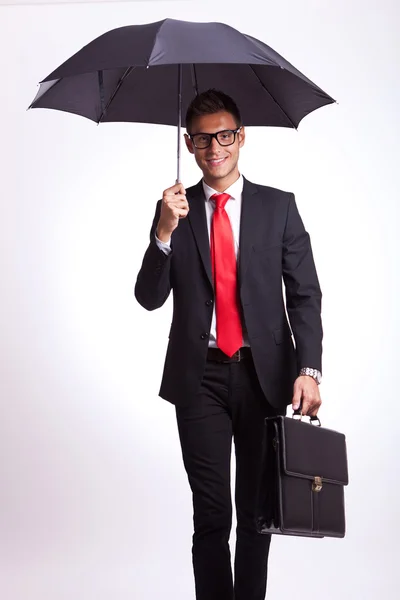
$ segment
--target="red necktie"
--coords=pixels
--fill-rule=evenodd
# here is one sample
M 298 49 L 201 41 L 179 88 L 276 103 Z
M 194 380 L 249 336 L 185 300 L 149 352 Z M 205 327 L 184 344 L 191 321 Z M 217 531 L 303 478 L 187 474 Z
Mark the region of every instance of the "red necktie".
M 229 218 L 225 208 L 226 203 L 231 195 L 223 193 L 214 195 L 210 198 L 215 201 L 215 208 L 212 221 L 211 232 L 211 254 L 216 300 L 216 320 L 217 344 L 221 351 L 231 357 L 242 345 L 243 337 L 239 307 L 237 283 L 237 269 L 233 235 Z

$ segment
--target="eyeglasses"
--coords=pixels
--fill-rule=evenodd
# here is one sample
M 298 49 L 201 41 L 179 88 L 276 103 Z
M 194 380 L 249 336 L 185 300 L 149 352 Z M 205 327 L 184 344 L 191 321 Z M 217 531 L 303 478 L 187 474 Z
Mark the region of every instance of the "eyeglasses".
M 236 135 L 243 127 L 239 127 L 238 129 L 232 130 L 229 129 L 220 131 L 215 133 L 207 133 L 189 134 L 189 137 L 197 149 L 204 149 L 210 146 L 213 138 L 215 138 L 221 146 L 228 146 L 232 145 L 235 141 Z

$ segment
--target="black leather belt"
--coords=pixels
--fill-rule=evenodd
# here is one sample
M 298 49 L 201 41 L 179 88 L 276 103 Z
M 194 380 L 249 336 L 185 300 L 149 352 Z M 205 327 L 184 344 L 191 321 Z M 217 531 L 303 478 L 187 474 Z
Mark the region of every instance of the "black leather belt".
M 249 347 L 241 347 L 231 358 L 227 355 L 218 348 L 209 348 L 207 355 L 207 360 L 215 362 L 226 363 L 234 363 L 239 362 L 245 359 L 251 358 L 251 351 Z

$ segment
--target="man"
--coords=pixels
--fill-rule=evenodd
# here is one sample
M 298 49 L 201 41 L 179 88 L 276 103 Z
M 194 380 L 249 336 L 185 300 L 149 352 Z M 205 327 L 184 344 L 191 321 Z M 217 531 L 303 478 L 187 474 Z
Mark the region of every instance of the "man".
M 308 415 L 316 415 L 321 402 L 318 386 L 321 375 L 322 338 L 321 295 L 309 238 L 298 212 L 293 194 L 251 183 L 240 174 L 238 164 L 239 152 L 245 141 L 245 131 L 238 108 L 230 97 L 216 90 L 209 90 L 194 99 L 187 112 L 185 142 L 204 175 L 201 182 L 186 191 L 181 183 L 167 189 L 158 203 L 147 250 L 136 282 L 135 295 L 140 304 L 150 311 L 162 306 L 172 290 L 175 302 L 160 396 L 175 405 L 183 458 L 193 495 L 194 516 L 193 561 L 197 600 L 261 600 L 265 598 L 270 536 L 257 533 L 254 513 L 264 420 L 268 415 L 285 414 L 288 403 Z M 233 578 L 228 541 L 231 529 L 232 511 L 230 487 L 230 465 L 232 438 L 235 442 L 237 537 Z M 282 278 L 286 289 L 286 307 L 291 327 L 286 316 L 282 284 Z M 292 343 L 291 328 L 294 334 L 296 349 Z

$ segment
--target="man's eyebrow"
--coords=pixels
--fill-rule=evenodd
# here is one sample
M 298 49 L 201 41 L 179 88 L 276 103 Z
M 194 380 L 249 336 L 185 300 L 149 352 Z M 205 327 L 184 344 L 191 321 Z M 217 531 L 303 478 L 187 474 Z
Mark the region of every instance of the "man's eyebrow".
M 195 135 L 202 134 L 211 135 L 225 131 L 234 131 L 235 129 L 228 128 L 224 128 L 224 129 L 219 130 L 215 132 L 206 132 L 202 131 L 194 133 L 189 134 L 191 135 Z

